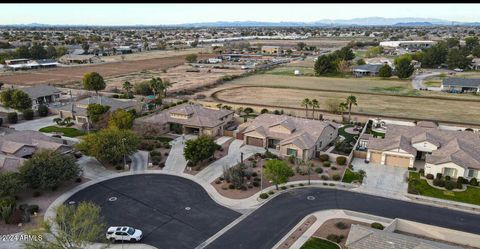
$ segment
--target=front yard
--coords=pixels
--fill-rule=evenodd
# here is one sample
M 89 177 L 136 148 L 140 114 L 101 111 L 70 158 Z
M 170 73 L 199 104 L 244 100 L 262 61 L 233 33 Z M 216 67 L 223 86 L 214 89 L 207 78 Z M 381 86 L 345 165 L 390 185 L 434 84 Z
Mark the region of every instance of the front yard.
M 71 137 L 76 137 L 86 135 L 86 132 L 81 130 L 75 129 L 77 128 L 66 127 L 50 126 L 46 126 L 48 127 L 44 127 L 39 130 L 40 132 L 49 133 L 61 133 L 64 135 L 62 136 Z
M 305 244 L 304 243 L 300 249 L 340 249 L 336 244 L 324 239 L 315 237 L 311 237 Z
M 363 182 L 364 174 L 363 174 L 359 172 L 352 171 L 351 169 L 346 169 L 345 173 L 343 177 L 342 182 L 351 183 L 353 182 L 354 183 L 356 182 L 361 183 Z
M 460 202 L 477 205 L 480 205 L 480 187 L 467 186 L 466 190 L 461 192 L 455 191 L 451 191 L 439 189 L 433 187 L 428 184 L 427 180 L 420 178 L 420 174 L 417 172 L 409 172 L 409 190 L 417 190 L 420 195 L 442 199 Z

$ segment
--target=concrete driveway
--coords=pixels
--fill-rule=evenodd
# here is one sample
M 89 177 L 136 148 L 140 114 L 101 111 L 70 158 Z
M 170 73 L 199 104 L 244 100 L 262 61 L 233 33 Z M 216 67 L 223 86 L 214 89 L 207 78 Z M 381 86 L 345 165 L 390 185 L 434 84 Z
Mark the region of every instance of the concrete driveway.
M 401 199 L 405 199 L 404 195 L 407 191 L 408 187 L 408 183 L 406 181 L 407 173 L 408 169 L 399 167 L 390 166 L 371 163 L 366 164 L 363 159 L 355 158 L 352 162 L 355 171 L 362 170 L 366 171 L 366 176 L 361 186 L 355 190 L 363 192 L 374 194 L 382 196 L 393 197 L 393 196 Z
M 30 121 L 26 121 L 18 124 L 10 125 L 10 127 L 15 129 L 16 130 L 32 130 L 37 131 L 42 128 L 48 126 L 55 125 L 55 122 L 52 120 L 60 116 L 56 115 L 53 115 L 55 116 L 51 116 L 42 118 L 35 119 Z
M 196 138 L 198 136 L 194 135 L 185 135 L 183 139 L 182 136 L 181 136 L 171 141 L 170 143 L 172 146 L 167 159 L 165 162 L 165 167 L 162 169 L 165 171 L 178 174 L 183 173 L 184 170 L 187 165 L 187 161 L 184 157 L 183 152 L 185 145 L 185 141 Z
M 449 70 L 444 70 L 440 69 L 440 70 L 431 71 L 424 73 L 416 74 L 412 80 L 412 87 L 415 89 L 419 90 L 420 88 L 424 89 L 427 88 L 428 90 L 435 91 L 441 91 L 440 87 L 429 87 L 424 85 L 423 83 L 426 79 L 430 77 L 437 76 L 443 73 L 447 74 L 453 71 Z

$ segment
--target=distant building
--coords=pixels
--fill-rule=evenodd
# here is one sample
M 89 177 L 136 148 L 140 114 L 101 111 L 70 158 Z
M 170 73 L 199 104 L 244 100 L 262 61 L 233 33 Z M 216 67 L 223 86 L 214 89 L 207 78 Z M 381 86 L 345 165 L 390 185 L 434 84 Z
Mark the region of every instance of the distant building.
M 480 78 L 459 78 L 449 77 L 451 78 L 447 78 L 443 79 L 440 89 L 444 91 L 455 92 L 459 92 L 463 93 L 468 92 L 480 93 Z
M 13 71 L 20 70 L 36 69 L 41 68 L 56 67 L 59 63 L 55 60 L 44 59 L 40 60 L 20 59 L 14 59 L 12 60 L 5 60 L 6 68 L 13 70 Z
M 81 55 L 67 54 L 69 55 L 65 55 L 60 58 L 59 61 L 64 64 L 85 64 L 98 63 L 102 62 L 102 61 L 99 56 L 93 55 Z
M 384 41 L 378 44 L 384 48 L 396 48 L 394 49 L 402 48 L 410 50 L 419 49 L 423 49 L 428 48 L 436 44 L 436 42 L 435 41 L 425 40 L 422 40 L 418 41 Z
M 373 76 L 377 76 L 381 67 L 383 67 L 384 64 L 366 64 L 364 65 L 354 66 L 352 71 L 354 76 L 356 77 Z
M 278 46 L 262 46 L 261 50 L 263 54 L 279 54 L 280 52 L 280 47 Z
M 48 105 L 53 103 L 57 103 L 60 97 L 61 92 L 62 91 L 52 86 L 46 85 L 35 85 L 37 86 L 28 87 L 21 89 L 23 91 L 29 95 L 29 96 L 32 100 L 32 109 L 37 110 L 39 105 Z

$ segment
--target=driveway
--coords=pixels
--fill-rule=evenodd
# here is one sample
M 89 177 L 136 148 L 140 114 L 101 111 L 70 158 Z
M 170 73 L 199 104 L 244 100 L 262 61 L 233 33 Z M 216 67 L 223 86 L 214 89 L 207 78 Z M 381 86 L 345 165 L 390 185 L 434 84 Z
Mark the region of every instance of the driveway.
M 170 143 L 172 146 L 166 161 L 163 170 L 169 172 L 179 174 L 183 173 L 185 168 L 187 165 L 187 161 L 184 156 L 183 152 L 185 145 L 185 141 L 196 138 L 198 136 L 192 135 L 185 135 L 183 139 L 182 136 L 181 136 L 171 141 Z
M 79 158 L 77 162 L 82 170 L 83 170 L 83 176 L 90 179 L 94 180 L 100 178 L 106 177 L 116 173 L 115 172 L 107 170 L 98 160 L 92 157 L 86 156 L 85 155 L 80 158 Z
M 415 89 L 419 90 L 420 88 L 424 89 L 427 88 L 428 90 L 435 91 L 441 91 L 440 87 L 428 87 L 423 84 L 423 83 L 427 78 L 439 75 L 443 73 L 447 74 L 453 71 L 443 70 L 438 70 L 440 71 L 435 71 L 426 73 L 422 73 L 414 76 L 414 77 L 412 80 L 412 87 Z
M 243 155 L 244 160 L 256 153 L 264 153 L 265 149 L 264 148 L 247 145 L 242 146 L 244 141 L 236 139 L 230 144 L 227 155 L 223 157 L 209 165 L 196 175 L 195 177 L 205 182 L 210 183 L 220 176 L 222 175 L 224 167 L 226 166 L 230 168 L 241 162 L 241 153 L 245 154 Z
M 51 116 L 42 118 L 35 119 L 30 121 L 26 121 L 18 124 L 10 125 L 10 127 L 15 129 L 16 130 L 32 130 L 37 131 L 42 128 L 48 126 L 54 125 L 56 123 L 52 120 L 60 116 L 56 115 L 53 115 L 55 116 Z
M 142 151 L 140 150 L 131 156 L 132 161 L 130 167 L 130 171 L 133 172 L 144 172 L 148 165 L 148 161 L 149 153 L 148 151 Z
M 366 164 L 363 159 L 355 158 L 352 162 L 355 171 L 362 170 L 366 171 L 366 176 L 361 186 L 355 190 L 378 195 L 390 197 L 394 196 L 401 199 L 405 198 L 404 195 L 407 191 L 408 187 L 406 180 L 408 169 L 400 167 L 389 166 L 372 163 Z

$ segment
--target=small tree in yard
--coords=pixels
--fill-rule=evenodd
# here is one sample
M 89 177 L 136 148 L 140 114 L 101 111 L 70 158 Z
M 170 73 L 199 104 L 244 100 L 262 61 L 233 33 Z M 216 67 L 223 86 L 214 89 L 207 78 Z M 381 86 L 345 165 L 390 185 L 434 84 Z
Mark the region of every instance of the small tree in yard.
M 411 63 L 412 60 L 410 56 L 406 55 L 405 55 L 395 59 L 395 64 L 397 72 L 397 76 L 401 79 L 405 79 L 410 77 L 413 73 L 414 72 L 414 68 L 412 64 Z
M 49 112 L 49 110 L 47 106 L 43 105 L 39 105 L 38 108 L 38 114 L 40 117 L 44 117 L 48 116 Z
M 26 120 L 32 120 L 34 117 L 34 111 L 31 109 L 27 109 L 23 111 L 22 114 L 23 118 Z
M 87 107 L 87 115 L 89 116 L 89 120 L 94 123 L 98 122 L 99 121 L 101 116 L 107 112 L 110 108 L 110 106 L 105 106 L 100 104 L 96 104 L 89 104 Z
M 185 58 L 185 59 L 188 63 L 192 63 L 196 62 L 198 57 L 197 54 L 188 54 Z
M 275 184 L 277 191 L 278 189 L 278 185 L 281 184 L 286 183 L 290 177 L 294 175 L 293 171 L 288 165 L 285 161 L 275 159 L 273 160 L 267 160 L 264 172 L 265 177 L 269 180 L 274 184 Z
M 383 78 L 390 78 L 392 75 L 392 68 L 388 65 L 386 64 L 382 66 L 379 70 L 379 76 Z
M 186 159 L 195 165 L 202 161 L 207 159 L 213 156 L 215 151 L 221 147 L 216 143 L 212 137 L 206 135 L 202 135 L 195 139 L 186 141 L 184 151 L 184 155 Z
M 6 171 L 8 172 L 4 172 L 0 173 L 0 197 L 13 196 L 20 190 L 22 189 L 23 185 L 22 178 L 21 180 L 21 175 L 17 173 Z
M 28 109 L 32 107 L 32 101 L 28 94 L 18 89 L 9 89 L 0 93 L 0 100 L 4 106 L 18 110 L 23 110 Z
M 20 174 L 27 185 L 33 188 L 50 189 L 54 189 L 59 186 L 62 182 L 73 179 L 78 176 L 81 171 L 74 157 L 70 155 L 62 155 L 61 153 L 51 150 L 41 150 L 33 155 L 33 157 L 25 162 L 20 168 Z
M 9 122 L 10 123 L 14 124 L 18 122 L 18 114 L 15 112 L 11 112 L 7 114 L 7 119 Z
M 108 125 L 116 127 L 120 129 L 128 129 L 132 128 L 133 124 L 134 117 L 133 114 L 123 109 L 118 109 L 112 113 L 110 113 L 110 116 L 108 121 Z
M 83 79 L 83 83 L 84 89 L 88 90 L 92 90 L 95 91 L 97 96 L 98 96 L 98 91 L 105 89 L 106 85 L 105 82 L 103 78 L 99 73 L 95 72 L 90 72 L 92 73 L 88 73 L 84 74 Z
M 101 213 L 101 207 L 91 202 L 81 202 L 77 206 L 64 204 L 56 208 L 56 215 L 53 220 L 43 221 L 39 229 L 28 231 L 27 234 L 32 235 L 41 236 L 42 240 L 32 240 L 25 243 L 25 249 L 69 249 L 86 248 L 91 242 L 106 242 L 104 233 L 107 228 Z

